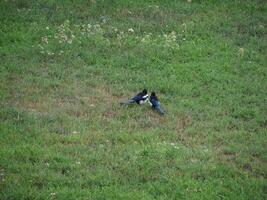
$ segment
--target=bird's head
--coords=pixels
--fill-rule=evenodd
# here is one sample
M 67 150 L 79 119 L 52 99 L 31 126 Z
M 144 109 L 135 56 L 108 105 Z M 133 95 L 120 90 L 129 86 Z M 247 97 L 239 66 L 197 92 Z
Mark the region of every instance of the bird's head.
M 153 91 L 151 94 L 151 96 L 156 96 L 155 92 Z
M 147 89 L 145 89 L 144 88 L 143 93 L 147 94 Z

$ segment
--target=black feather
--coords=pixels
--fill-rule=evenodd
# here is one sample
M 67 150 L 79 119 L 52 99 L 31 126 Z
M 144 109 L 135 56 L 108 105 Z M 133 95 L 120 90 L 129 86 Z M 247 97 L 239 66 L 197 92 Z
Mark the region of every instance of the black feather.
M 126 102 L 120 103 L 124 105 L 129 105 L 135 103 L 140 104 L 142 102 L 147 100 L 148 98 L 147 90 L 145 88 L 143 91 L 137 94 L 129 100 Z
M 153 109 L 157 110 L 159 113 L 163 115 L 164 114 L 164 110 L 162 109 L 159 101 L 155 93 L 156 92 L 152 92 L 149 100 Z

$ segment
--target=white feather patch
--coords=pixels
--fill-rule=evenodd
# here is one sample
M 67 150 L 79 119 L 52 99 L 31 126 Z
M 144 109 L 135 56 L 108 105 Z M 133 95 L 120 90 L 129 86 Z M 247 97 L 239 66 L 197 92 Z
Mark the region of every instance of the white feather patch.
M 148 96 L 148 94 L 147 94 L 142 97 L 143 98 L 147 98 Z
M 144 99 L 146 100 L 140 100 L 139 103 L 142 104 L 146 103 L 148 100 L 148 98 Z

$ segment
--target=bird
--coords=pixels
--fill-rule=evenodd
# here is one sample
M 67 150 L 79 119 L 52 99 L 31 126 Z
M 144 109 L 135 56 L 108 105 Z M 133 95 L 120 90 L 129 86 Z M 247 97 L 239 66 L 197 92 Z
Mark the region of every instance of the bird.
M 148 99 L 148 94 L 147 89 L 145 89 L 141 92 L 140 92 L 134 96 L 134 97 L 130 99 L 126 102 L 122 102 L 121 104 L 125 105 L 129 105 L 134 103 L 141 104 L 145 103 Z
M 164 115 L 164 110 L 161 108 L 160 103 L 154 91 L 153 91 L 150 96 L 149 100 L 150 106 L 151 104 L 152 109 L 156 109 L 160 114 Z

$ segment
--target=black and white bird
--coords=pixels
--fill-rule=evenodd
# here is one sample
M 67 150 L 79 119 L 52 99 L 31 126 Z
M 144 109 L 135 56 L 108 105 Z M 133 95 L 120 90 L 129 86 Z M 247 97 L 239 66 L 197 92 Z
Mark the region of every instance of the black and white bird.
M 164 113 L 163 109 L 161 108 L 160 103 L 155 93 L 156 92 L 152 92 L 149 99 L 149 102 L 152 108 L 157 110 L 159 113 L 163 115 Z
M 144 89 L 144 90 L 136 95 L 132 98 L 126 102 L 121 103 L 121 104 L 128 105 L 135 103 L 139 104 L 143 104 L 144 103 L 148 100 L 148 96 L 147 89 Z

